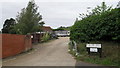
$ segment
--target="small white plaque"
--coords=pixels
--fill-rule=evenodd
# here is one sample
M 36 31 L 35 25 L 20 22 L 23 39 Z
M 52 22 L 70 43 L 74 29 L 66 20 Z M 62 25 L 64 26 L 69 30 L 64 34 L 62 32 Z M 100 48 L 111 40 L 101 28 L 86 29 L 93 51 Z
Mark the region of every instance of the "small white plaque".
M 98 49 L 96 48 L 90 48 L 90 52 L 98 52 Z
M 86 47 L 93 48 L 101 48 L 101 44 L 86 44 Z

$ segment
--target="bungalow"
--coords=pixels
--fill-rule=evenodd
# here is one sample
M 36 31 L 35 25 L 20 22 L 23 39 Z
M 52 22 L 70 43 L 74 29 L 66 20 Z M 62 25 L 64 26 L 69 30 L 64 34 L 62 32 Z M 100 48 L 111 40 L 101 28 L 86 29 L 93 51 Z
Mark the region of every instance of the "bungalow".
M 70 35 L 70 31 L 62 30 L 58 31 L 55 31 L 55 34 L 60 37 L 65 37 Z
M 46 33 L 47 32 L 51 34 L 52 32 L 53 34 L 52 28 L 49 26 L 43 26 L 42 29 L 42 33 Z

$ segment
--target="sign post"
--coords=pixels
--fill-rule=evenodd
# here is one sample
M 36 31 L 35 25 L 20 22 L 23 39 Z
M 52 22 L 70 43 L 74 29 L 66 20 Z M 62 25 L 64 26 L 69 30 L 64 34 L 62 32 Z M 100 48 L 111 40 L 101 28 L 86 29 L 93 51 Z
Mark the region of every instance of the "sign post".
M 86 49 L 87 47 L 88 54 L 93 53 L 99 53 L 101 59 L 102 55 L 102 48 L 101 44 L 86 44 Z

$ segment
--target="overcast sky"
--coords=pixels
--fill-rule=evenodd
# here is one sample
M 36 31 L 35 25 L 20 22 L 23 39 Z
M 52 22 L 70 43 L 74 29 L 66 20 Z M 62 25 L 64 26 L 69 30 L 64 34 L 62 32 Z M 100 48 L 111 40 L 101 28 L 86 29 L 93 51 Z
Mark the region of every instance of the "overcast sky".
M 38 13 L 39 11 L 42 16 L 46 26 L 51 26 L 52 28 L 56 28 L 60 26 L 69 26 L 73 25 L 75 20 L 79 15 L 79 13 L 86 13 L 87 9 L 87 7 L 91 7 L 91 9 L 95 7 L 96 6 L 101 4 L 101 2 L 105 1 L 107 5 L 111 6 L 112 5 L 113 7 L 117 7 L 116 6 L 119 0 L 35 0 L 36 3 L 39 7 Z M 2 28 L 3 22 L 7 19 L 12 18 L 16 18 L 17 12 L 21 12 L 21 9 L 27 6 L 27 2 L 28 4 L 29 0 L 0 0 L 0 29 Z

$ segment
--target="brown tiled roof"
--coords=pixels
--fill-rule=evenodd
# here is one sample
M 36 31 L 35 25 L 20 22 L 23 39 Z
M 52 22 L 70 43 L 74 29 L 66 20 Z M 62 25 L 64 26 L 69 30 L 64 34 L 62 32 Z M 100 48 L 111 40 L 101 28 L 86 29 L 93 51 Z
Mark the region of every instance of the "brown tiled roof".
M 43 26 L 42 29 L 44 31 L 52 31 L 52 28 L 49 26 Z

